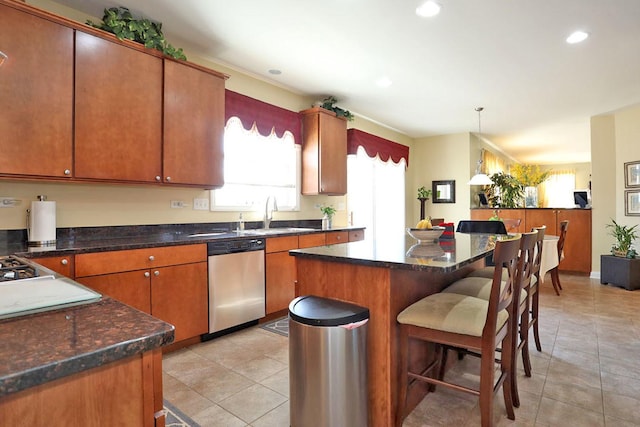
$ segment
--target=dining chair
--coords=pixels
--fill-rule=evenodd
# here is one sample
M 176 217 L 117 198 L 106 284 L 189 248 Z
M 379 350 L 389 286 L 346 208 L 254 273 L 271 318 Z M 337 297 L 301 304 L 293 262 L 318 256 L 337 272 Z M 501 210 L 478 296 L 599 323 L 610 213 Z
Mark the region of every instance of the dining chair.
M 521 322 L 521 334 L 524 332 L 528 337 L 529 331 L 533 327 L 534 339 L 537 351 L 542 351 L 539 333 L 539 290 L 541 281 L 540 274 L 540 270 L 543 254 L 544 238 L 546 231 L 546 226 L 542 226 L 532 228 L 538 232 L 536 243 L 536 255 L 532 271 L 532 276 L 529 294 L 530 312 L 526 329 Z M 525 375 L 531 377 L 531 365 L 527 350 L 526 359 L 523 351 L 523 364 L 525 371 Z
M 520 218 L 514 219 L 508 218 L 506 218 L 501 220 L 505 225 L 507 232 L 517 232 L 517 230 L 520 225 L 522 220 Z
M 520 243 L 516 276 L 514 287 L 514 302 L 511 314 L 512 318 L 520 320 L 513 323 L 512 333 L 513 339 L 513 347 L 506 350 L 502 347 L 502 355 L 506 351 L 510 351 L 513 357 L 512 372 L 511 376 L 514 406 L 519 407 L 519 397 L 517 385 L 517 354 L 522 350 L 523 362 L 527 376 L 531 376 L 531 368 L 528 350 L 528 328 L 529 324 L 531 285 L 536 256 L 536 245 L 538 237 L 538 231 L 522 233 Z M 492 282 L 492 276 L 486 277 L 492 269 L 488 267 L 480 270 L 476 276 L 472 274 L 453 283 L 441 292 L 460 294 L 485 299 L 489 298 Z M 502 276 L 503 281 L 507 280 L 509 272 L 503 268 Z M 524 335 L 523 330 L 527 332 Z
M 564 220 L 560 222 L 560 233 L 557 245 L 558 259 L 558 265 L 562 259 L 563 255 L 563 250 L 564 246 L 569 223 L 569 220 Z M 555 291 L 558 296 L 560 295 L 560 291 L 562 288 L 559 277 L 559 265 L 550 270 L 552 282 Z
M 499 374 L 496 379 L 495 352 L 498 347 L 511 348 L 513 340 L 511 312 L 514 293 L 520 237 L 497 241 L 494 253 L 496 265 L 489 298 L 483 299 L 452 293 L 438 293 L 425 297 L 406 308 L 397 316 L 399 327 L 399 363 L 400 371 L 396 427 L 401 426 L 406 415 L 408 388 L 416 381 L 422 381 L 434 386 L 440 385 L 478 396 L 480 401 L 481 425 L 487 427 L 494 425 L 494 398 L 501 385 L 508 419 L 515 419 L 512 397 L 512 352 L 505 352 L 499 363 Z M 462 348 L 480 353 L 481 361 L 479 389 L 445 381 L 445 368 L 449 347 Z M 435 355 L 430 364 L 418 373 L 409 370 L 409 339 L 424 341 L 435 344 Z M 503 281 L 502 269 L 507 269 L 507 280 Z
M 505 225 L 502 221 L 482 220 L 462 220 L 458 223 L 456 231 L 464 233 L 476 233 L 499 234 L 508 234 Z

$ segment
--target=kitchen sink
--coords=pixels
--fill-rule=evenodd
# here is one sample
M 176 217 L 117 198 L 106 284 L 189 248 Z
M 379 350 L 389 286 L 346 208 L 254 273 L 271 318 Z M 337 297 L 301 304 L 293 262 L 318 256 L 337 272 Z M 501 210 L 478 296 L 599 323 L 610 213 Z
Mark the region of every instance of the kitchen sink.
M 193 238 L 198 237 L 213 237 L 225 234 L 228 234 L 225 232 L 211 232 L 213 233 L 208 233 L 192 234 L 187 237 Z
M 314 231 L 314 228 L 305 228 L 285 227 L 280 228 L 258 229 L 237 230 L 236 233 L 239 235 L 254 235 L 258 236 L 288 233 L 304 232 L 309 231 Z

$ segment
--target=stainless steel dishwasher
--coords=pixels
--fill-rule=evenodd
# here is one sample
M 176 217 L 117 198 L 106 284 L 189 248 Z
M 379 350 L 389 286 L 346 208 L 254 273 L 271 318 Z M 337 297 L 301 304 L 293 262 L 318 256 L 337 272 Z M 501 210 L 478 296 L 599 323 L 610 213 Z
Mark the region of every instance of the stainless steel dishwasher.
M 265 239 L 238 239 L 233 240 L 208 243 L 209 328 L 209 332 L 213 333 L 256 320 L 265 316 Z

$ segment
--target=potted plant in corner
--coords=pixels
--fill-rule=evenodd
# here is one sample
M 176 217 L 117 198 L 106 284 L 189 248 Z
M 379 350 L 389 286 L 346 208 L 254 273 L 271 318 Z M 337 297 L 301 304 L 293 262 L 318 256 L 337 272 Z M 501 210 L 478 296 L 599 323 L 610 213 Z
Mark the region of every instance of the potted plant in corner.
M 336 211 L 335 207 L 322 205 L 320 208 L 321 212 L 324 214 L 322 220 L 322 229 L 324 230 L 333 228 L 332 227 L 332 218 Z
M 419 188 L 418 189 L 418 197 L 417 197 L 420 202 L 420 220 L 426 219 L 425 218 L 425 203 L 430 197 L 432 193 L 432 190 L 428 190 L 423 186 Z
M 609 234 L 615 238 L 616 242 L 614 246 L 612 246 L 611 253 L 615 256 L 629 258 L 636 258 L 637 252 L 632 246 L 633 243 L 638 237 L 636 229 L 637 225 L 632 226 L 620 225 L 614 220 L 612 219 L 612 223 L 605 226 L 610 229 Z

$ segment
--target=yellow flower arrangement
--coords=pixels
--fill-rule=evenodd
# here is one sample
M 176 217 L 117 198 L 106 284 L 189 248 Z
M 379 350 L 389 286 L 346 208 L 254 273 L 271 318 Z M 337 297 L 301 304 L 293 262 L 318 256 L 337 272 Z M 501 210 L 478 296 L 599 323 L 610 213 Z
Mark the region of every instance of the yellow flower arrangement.
M 549 177 L 551 170 L 543 171 L 542 172 L 539 165 L 525 164 L 516 164 L 511 167 L 510 172 L 522 185 L 527 186 L 536 186 L 545 181 Z

